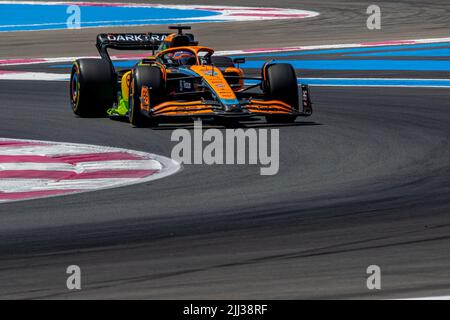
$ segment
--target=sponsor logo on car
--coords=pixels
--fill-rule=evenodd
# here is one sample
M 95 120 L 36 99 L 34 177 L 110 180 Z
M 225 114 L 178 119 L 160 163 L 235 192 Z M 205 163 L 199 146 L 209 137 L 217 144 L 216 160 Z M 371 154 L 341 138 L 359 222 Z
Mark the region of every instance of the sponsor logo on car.
M 208 69 L 210 70 L 203 71 L 203 75 L 206 76 L 211 76 L 213 77 L 218 76 L 218 72 L 214 70 Z
M 110 34 L 106 36 L 109 41 L 124 42 L 141 42 L 158 41 L 162 41 L 165 39 L 166 35 L 160 34 Z

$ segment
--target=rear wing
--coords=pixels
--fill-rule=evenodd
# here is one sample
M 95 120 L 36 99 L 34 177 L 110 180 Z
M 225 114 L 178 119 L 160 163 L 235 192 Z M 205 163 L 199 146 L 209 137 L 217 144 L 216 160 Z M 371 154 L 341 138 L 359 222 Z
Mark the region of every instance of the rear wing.
M 107 50 L 110 48 L 117 50 L 152 50 L 153 53 L 170 33 L 115 33 L 113 34 L 98 34 L 97 39 L 96 46 L 99 52 L 101 57 L 110 61 L 111 60 Z
M 111 59 L 108 52 L 109 48 L 117 50 L 151 50 L 153 54 L 154 54 L 166 37 L 170 35 L 170 33 L 111 33 L 109 34 L 98 34 L 97 39 L 96 46 L 102 58 L 106 59 L 111 62 Z M 194 34 L 183 34 L 189 37 L 191 43 L 194 43 Z

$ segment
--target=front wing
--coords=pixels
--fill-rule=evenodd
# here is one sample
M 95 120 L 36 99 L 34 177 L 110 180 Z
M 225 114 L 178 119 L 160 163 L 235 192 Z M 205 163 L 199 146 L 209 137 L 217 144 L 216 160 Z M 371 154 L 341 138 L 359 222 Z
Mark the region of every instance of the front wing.
M 170 101 L 162 103 L 150 109 L 145 108 L 145 103 L 143 112 L 151 117 L 173 116 L 180 117 L 213 117 L 242 118 L 255 116 L 274 115 L 283 115 L 310 116 L 312 113 L 312 106 L 309 89 L 307 85 L 301 85 L 301 94 L 300 111 L 287 104 L 278 100 L 250 99 L 236 106 L 227 106 L 225 107 L 216 101 L 199 100 L 186 102 L 174 101 Z

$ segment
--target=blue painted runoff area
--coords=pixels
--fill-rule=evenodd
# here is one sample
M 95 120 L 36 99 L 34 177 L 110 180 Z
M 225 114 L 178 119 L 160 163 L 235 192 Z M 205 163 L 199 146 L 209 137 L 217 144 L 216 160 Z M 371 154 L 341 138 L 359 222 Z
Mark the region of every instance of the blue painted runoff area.
M 378 79 L 372 78 L 373 79 L 351 78 L 298 78 L 298 84 L 306 84 L 312 86 L 334 86 L 343 87 L 348 86 L 352 87 L 361 86 L 386 87 L 435 87 L 450 88 L 450 79 L 408 79 L 382 78 Z M 247 85 L 257 84 L 259 81 L 245 81 Z
M 359 71 L 446 71 L 450 71 L 450 61 L 438 60 L 358 60 L 343 60 L 339 59 L 333 60 L 277 60 L 274 62 L 292 64 L 296 69 L 313 70 L 336 70 Z M 248 61 L 240 66 L 245 68 L 261 68 L 265 61 Z
M 385 52 L 375 52 L 360 54 L 349 54 L 346 56 L 357 57 L 450 57 L 450 48 L 442 48 L 444 49 L 422 50 L 399 51 Z
M 294 56 L 317 55 L 333 54 L 364 53 L 374 52 L 375 53 L 389 51 L 387 52 L 396 51 L 414 49 L 420 49 L 437 48 L 450 47 L 450 42 L 445 42 L 443 43 L 415 44 L 411 45 L 395 45 L 387 46 L 365 47 L 335 49 L 304 50 L 276 53 L 262 53 L 252 54 L 248 57 L 257 58 L 261 57 L 264 58 L 268 56 L 273 57 L 287 57 Z
M 276 60 L 275 63 L 288 63 L 292 65 L 297 69 L 312 70 L 336 70 L 359 71 L 363 70 L 370 71 L 379 70 L 394 71 L 450 71 L 450 61 L 428 60 Z M 249 60 L 244 64 L 239 65 L 244 68 L 254 69 L 258 69 L 262 67 L 265 61 L 261 60 L 255 61 Z M 114 66 L 118 68 L 131 68 L 139 61 L 135 60 L 128 60 L 126 61 L 115 61 Z M 51 66 L 51 68 L 69 68 L 72 66 L 66 64 L 60 65 Z
M 219 14 L 216 12 L 201 10 L 184 10 L 172 8 L 132 7 L 100 5 L 86 5 L 80 6 L 80 19 L 78 20 L 71 18 L 76 11 L 68 10 L 71 4 L 54 4 L 50 5 L 38 4 L 10 4 L 0 3 L 0 32 L 17 31 L 49 30 L 64 29 L 68 28 L 67 22 L 79 21 L 81 27 L 123 26 L 144 25 L 186 23 L 192 22 L 191 18 L 206 18 L 205 22 L 215 22 L 214 17 Z

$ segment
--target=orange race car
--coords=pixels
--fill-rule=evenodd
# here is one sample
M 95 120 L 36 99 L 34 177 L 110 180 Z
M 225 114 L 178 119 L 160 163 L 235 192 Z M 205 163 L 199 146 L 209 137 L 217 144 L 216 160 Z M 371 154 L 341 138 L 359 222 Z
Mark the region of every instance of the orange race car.
M 239 65 L 245 63 L 245 59 L 215 56 L 213 49 L 198 45 L 192 34 L 184 34 L 182 30 L 191 28 L 185 26 L 169 27 L 179 32 L 171 34 L 100 34 L 97 39 L 97 47 L 103 59 L 80 59 L 74 62 L 71 75 L 70 98 L 74 113 L 82 117 L 97 115 L 128 117 L 131 123 L 136 126 L 156 125 L 166 117 L 199 118 L 224 118 L 238 121 L 249 117 L 264 116 L 268 122 L 293 122 L 297 116 L 308 116 L 313 114 L 308 85 L 302 85 L 299 91 L 295 69 L 290 64 L 265 63 L 260 73 L 261 77 L 246 77 Z M 108 48 L 123 50 L 153 50 L 153 55 L 140 61 L 132 69 L 116 70 L 108 53 Z M 245 82 L 252 81 L 252 85 Z

